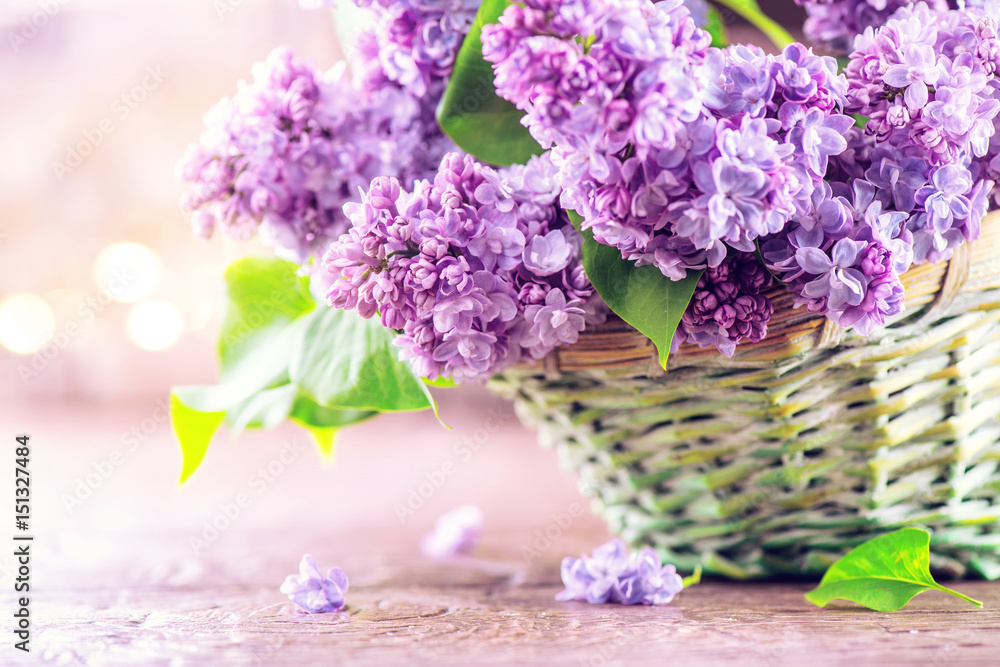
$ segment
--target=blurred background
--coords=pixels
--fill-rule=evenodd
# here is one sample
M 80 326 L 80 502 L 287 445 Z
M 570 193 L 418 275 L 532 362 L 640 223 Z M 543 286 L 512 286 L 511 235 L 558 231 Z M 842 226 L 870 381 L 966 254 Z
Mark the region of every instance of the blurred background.
M 0 142 L 4 157 L 0 164 L 0 357 L 0 401 L 81 400 L 103 402 L 165 394 L 170 384 L 212 381 L 215 373 L 214 346 L 219 317 L 224 307 L 222 271 L 236 257 L 257 251 L 252 244 L 236 244 L 220 236 L 207 242 L 195 239 L 177 202 L 182 190 L 173 170 L 188 144 L 198 139 L 204 112 L 217 100 L 234 92 L 238 81 L 276 45 L 287 44 L 324 67 L 340 59 L 330 12 L 301 10 L 293 0 L 6 0 L 0 4 L 0 98 Z

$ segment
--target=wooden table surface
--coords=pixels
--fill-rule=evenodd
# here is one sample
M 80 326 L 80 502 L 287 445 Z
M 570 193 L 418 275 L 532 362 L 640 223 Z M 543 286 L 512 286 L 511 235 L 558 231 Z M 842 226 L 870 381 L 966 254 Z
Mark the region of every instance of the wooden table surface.
M 112 408 L 87 406 L 3 406 L 0 418 L 4 437 L 30 432 L 33 446 L 32 658 L 60 665 L 508 664 L 589 665 L 742 663 L 749 665 L 853 664 L 998 664 L 1000 653 L 1000 583 L 958 582 L 955 588 L 986 603 L 981 611 L 943 594 L 925 593 L 899 613 L 876 613 L 845 603 L 819 610 L 802 599 L 809 583 L 749 584 L 707 581 L 679 594 L 672 605 L 656 608 L 557 602 L 560 560 L 603 543 L 609 536 L 602 523 L 585 511 L 564 528 L 566 516 L 585 507 L 571 476 L 559 470 L 554 452 L 541 449 L 515 421 L 509 407 L 474 391 L 445 402 L 444 416 L 455 428 L 447 432 L 425 415 L 388 416 L 344 433 L 334 464 L 322 462 L 310 440 L 292 428 L 216 440 L 204 466 L 184 488 L 176 485 L 180 457 L 156 400 Z M 352 579 L 347 608 L 338 614 L 306 615 L 294 610 L 277 588 L 306 552 L 315 555 L 322 569 L 340 564 Z M 479 505 L 487 516 L 482 546 L 475 556 L 437 562 L 420 555 L 417 543 L 440 514 L 468 501 Z M 9 643 L 0 650 L 0 665 L 28 662 Z M 12 558 L 0 557 L 4 591 L 11 591 Z M 13 608 L 13 593 L 4 593 L 2 614 Z

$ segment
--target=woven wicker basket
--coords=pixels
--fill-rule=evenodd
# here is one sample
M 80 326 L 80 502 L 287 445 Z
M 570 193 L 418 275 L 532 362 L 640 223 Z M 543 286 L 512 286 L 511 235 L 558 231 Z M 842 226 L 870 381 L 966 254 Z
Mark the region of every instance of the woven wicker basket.
M 493 379 L 493 388 L 514 398 L 520 418 L 539 429 L 541 442 L 555 446 L 564 465 L 580 473 L 582 492 L 593 497 L 594 508 L 627 543 L 655 546 L 667 561 L 689 569 L 699 562 L 710 573 L 736 578 L 819 574 L 849 548 L 878 534 L 909 524 L 932 529 L 932 567 L 940 574 L 1000 578 L 1000 213 L 985 219 L 981 240 L 959 249 L 949 262 L 915 267 L 905 275 L 906 313 L 869 339 L 842 330 L 824 317 L 793 308 L 791 296 L 779 285 L 769 294 L 776 308 L 765 341 L 739 347 L 732 358 L 687 344 L 671 356 L 666 373 L 657 366 L 651 342 L 619 319 L 584 331 L 576 345 L 556 351 L 536 367 L 516 367 Z

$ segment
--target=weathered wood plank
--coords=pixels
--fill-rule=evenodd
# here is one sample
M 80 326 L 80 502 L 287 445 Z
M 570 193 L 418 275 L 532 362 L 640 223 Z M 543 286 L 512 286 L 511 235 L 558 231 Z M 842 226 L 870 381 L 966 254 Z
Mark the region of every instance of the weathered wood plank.
M 456 443 L 473 442 L 490 411 L 504 406 L 476 401 L 445 406 L 456 431 L 443 433 L 431 418 L 397 416 L 346 433 L 335 466 L 320 465 L 311 449 L 300 453 L 258 493 L 252 476 L 275 460 L 286 443 L 301 437 L 292 430 L 247 435 L 235 446 L 222 440 L 190 484 L 179 491 L 173 485 L 179 459 L 167 428 L 163 426 L 80 505 L 67 508 L 63 498 L 116 447 L 121 432 L 144 419 L 151 406 L 100 411 L 64 409 L 52 420 L 49 410 L 18 411 L 18 424 L 36 441 L 36 541 L 33 654 L 62 665 L 290 665 L 329 664 L 386 665 L 536 665 L 716 664 L 730 662 L 764 666 L 814 664 L 995 664 L 1000 640 L 1000 584 L 958 581 L 953 587 L 987 603 L 980 611 L 946 595 L 923 594 L 903 611 L 881 615 L 846 603 L 819 610 L 803 600 L 806 583 L 762 584 L 707 582 L 683 592 L 667 608 L 627 607 L 555 602 L 560 558 L 591 549 L 608 538 L 604 525 L 585 512 L 559 531 L 554 515 L 583 507 L 573 479 L 558 470 L 553 452 L 542 450 L 512 419 L 485 437 L 468 461 L 455 454 Z M 277 590 L 305 552 L 315 554 L 321 566 L 342 565 L 352 578 L 347 608 L 341 613 L 311 616 L 296 612 Z M 437 563 L 418 555 L 417 542 L 441 512 L 470 500 L 484 509 L 487 521 L 483 545 L 475 557 Z M 400 519 L 395 507 L 448 459 L 459 467 L 412 515 Z M 242 492 L 253 502 L 199 550 L 190 542 Z M 10 664 L 12 648 L 0 650 L 0 664 Z

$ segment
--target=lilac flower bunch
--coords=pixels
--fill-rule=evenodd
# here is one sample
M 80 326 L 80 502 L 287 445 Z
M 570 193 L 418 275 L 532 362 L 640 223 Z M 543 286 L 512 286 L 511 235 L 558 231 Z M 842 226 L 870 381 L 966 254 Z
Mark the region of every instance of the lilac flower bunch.
M 908 153 L 926 159 L 934 166 L 961 163 L 972 156 L 981 157 L 986 154 L 994 128 L 992 122 L 1000 108 L 996 87 L 991 85 L 1000 57 L 996 36 L 997 24 L 995 19 L 976 10 L 936 12 L 921 3 L 899 12 L 878 31 L 870 28 L 858 37 L 848 67 L 850 109 L 868 117 L 867 130 L 901 154 Z
M 444 153 L 455 148 L 436 124 L 434 109 L 443 92 L 456 52 L 473 18 L 478 0 L 447 2 L 380 3 L 369 8 L 377 14 L 377 28 L 361 36 L 355 66 L 359 74 L 351 78 L 343 62 L 326 73 L 301 61 L 287 47 L 274 50 L 266 62 L 254 67 L 252 83 L 242 85 L 234 97 L 221 100 L 205 117 L 206 128 L 199 143 L 193 144 L 179 167 L 179 176 L 191 186 L 181 205 L 191 212 L 196 234 L 207 238 L 217 226 L 242 241 L 259 232 L 263 242 L 285 257 L 302 264 L 321 251 L 350 225 L 341 208 L 376 176 L 391 175 L 405 184 L 433 175 Z M 358 0 L 358 6 L 371 6 L 371 1 Z
M 597 241 L 617 247 L 625 259 L 656 266 L 671 280 L 683 279 L 689 270 L 717 268 L 736 251 L 749 257 L 758 239 L 781 232 L 793 217 L 809 212 L 814 192 L 822 186 L 830 158 L 847 148 L 845 135 L 855 122 L 843 113 L 847 83 L 832 58 L 819 56 L 795 43 L 776 56 L 741 45 L 722 51 L 709 48 L 710 37 L 695 26 L 686 8 L 676 1 L 602 0 L 584 5 L 573 1 L 534 0 L 506 9 L 499 25 L 484 29 L 484 57 L 494 65 L 498 93 L 526 112 L 524 122 L 543 147 L 549 147 L 562 191 L 561 204 L 580 213 Z M 727 302 L 718 312 L 722 329 L 708 309 L 715 301 L 697 300 L 689 310 L 684 329 L 688 338 L 706 344 L 714 340 L 729 355 L 738 339 L 760 339 L 771 311 L 757 286 L 742 294 L 741 325 L 727 316 L 734 306 Z M 584 41 L 575 35 L 593 35 Z
M 582 216 L 582 229 L 638 266 L 653 265 L 672 282 L 702 272 L 673 342 L 712 346 L 731 356 L 739 343 L 763 340 L 774 308 L 766 291 L 778 280 L 794 294 L 794 303 L 867 335 L 903 310 L 902 274 L 914 263 L 947 259 L 957 245 L 975 239 L 1000 175 L 1000 47 L 995 0 L 975 0 L 951 10 L 946 0 L 800 0 L 811 13 L 807 31 L 827 47 L 855 47 L 843 74 L 834 60 L 793 42 L 774 55 L 746 45 L 717 49 L 692 16 L 685 0 L 526 0 L 508 5 L 497 23 L 482 28 L 483 57 L 492 67 L 497 94 L 524 112 L 521 121 L 545 152 L 526 164 L 496 169 L 458 152 L 434 120 L 465 35 L 473 24 L 479 0 L 353 0 L 376 19 L 358 41 L 352 77 L 343 66 L 322 73 L 279 48 L 232 99 L 223 100 L 207 117 L 208 129 L 182 165 L 194 225 L 205 236 L 218 226 L 241 239 L 257 233 L 281 254 L 312 266 L 314 284 L 334 307 L 354 310 L 396 331 L 402 355 L 422 377 L 480 381 L 518 361 L 541 358 L 556 346 L 572 344 L 587 324 L 601 320 L 605 310 L 581 267 L 583 237 L 569 224 L 567 210 Z M 305 6 L 331 5 L 330 0 L 302 0 Z
M 867 180 L 855 179 L 849 192 L 845 183 L 836 183 L 836 192 L 827 184 L 815 199 L 813 208 L 807 215 L 799 216 L 787 232 L 770 238 L 762 244 L 761 249 L 770 269 L 796 294 L 795 303 L 815 312 L 823 312 L 832 320 L 844 328 L 853 327 L 864 335 L 870 334 L 876 326 L 884 325 L 888 317 L 902 312 L 903 286 L 898 277 L 913 263 L 912 238 L 904 224 L 908 214 L 892 210 L 883 210 L 883 201 L 876 196 L 876 187 Z
M 677 1 L 654 3 L 636 0 L 603 0 L 585 11 L 575 2 L 530 2 L 507 9 L 499 26 L 484 29 L 484 57 L 494 63 L 498 93 L 527 112 L 525 123 L 543 146 L 550 146 L 563 190 L 561 204 L 580 213 L 598 241 L 618 247 L 626 259 L 657 266 L 671 279 L 683 278 L 687 270 L 719 265 L 731 248 L 750 253 L 755 238 L 779 231 L 792 215 L 806 208 L 813 189 L 822 181 L 829 156 L 838 154 L 846 145 L 843 135 L 854 122 L 841 113 L 847 83 L 836 71 L 835 60 L 816 56 L 800 45 L 791 45 L 779 56 L 768 56 L 758 49 L 737 46 L 725 51 L 709 50 L 710 37 L 694 25 L 687 10 Z M 581 43 L 574 34 L 595 35 Z
M 913 238 L 914 256 L 917 262 L 947 259 L 956 245 L 979 237 L 979 222 L 986 210 L 994 180 L 1000 173 L 996 168 L 1000 145 L 993 139 L 1000 110 L 1000 83 L 995 76 L 1000 57 L 996 17 L 977 9 L 935 11 L 923 3 L 900 10 L 879 29 L 870 28 L 858 37 L 847 69 L 849 108 L 867 117 L 866 130 L 872 137 L 869 148 L 871 164 L 864 175 L 877 189 L 884 209 L 891 206 L 908 215 L 906 226 Z
M 736 345 L 743 341 L 758 342 L 766 336 L 768 322 L 773 311 L 772 302 L 760 291 L 773 283 L 772 277 L 754 256 L 740 253 L 728 258 L 717 266 L 708 268 L 700 279 L 691 302 L 683 316 L 673 343 L 675 348 L 686 339 L 703 347 L 714 346 L 728 356 L 732 356 Z
M 715 76 L 706 59 L 711 38 L 697 27 L 680 1 L 659 3 L 631 0 L 598 0 L 594 2 L 534 0 L 507 8 L 497 25 L 483 30 L 484 57 L 494 65 L 497 93 L 527 112 L 523 122 L 543 147 L 551 147 L 552 161 L 558 168 L 562 204 L 581 213 L 599 241 L 620 247 L 627 258 L 656 262 L 673 278 L 683 277 L 685 267 L 705 265 L 707 250 L 665 233 L 653 243 L 650 227 L 662 226 L 669 194 L 682 187 L 658 162 L 660 148 L 671 149 L 688 138 L 677 138 L 702 109 L 704 92 Z M 584 41 L 576 35 L 592 35 Z
M 575 600 L 598 604 L 605 603 L 663 605 L 670 603 L 676 594 L 684 588 L 684 583 L 673 565 L 663 565 L 659 556 L 653 549 L 647 547 L 630 555 L 621 539 L 616 538 L 594 550 L 593 555 L 589 557 L 585 554 L 578 558 L 567 557 L 562 560 L 561 575 L 565 590 L 557 594 L 556 600 Z
M 327 302 L 333 307 L 356 310 L 363 318 L 378 315 L 385 326 L 402 332 L 395 341 L 419 375 L 433 379 L 449 376 L 457 382 L 484 379 L 522 358 L 541 358 L 556 346 L 574 343 L 588 321 L 601 317 L 592 301 L 593 291 L 580 264 L 581 239 L 556 206 L 550 164 L 541 157 L 499 173 L 469 157 L 454 153 L 445 157 L 433 181 L 419 181 L 409 193 L 394 178 L 378 177 L 359 203 L 344 206 L 354 225 L 325 254 L 322 261 L 332 280 Z

